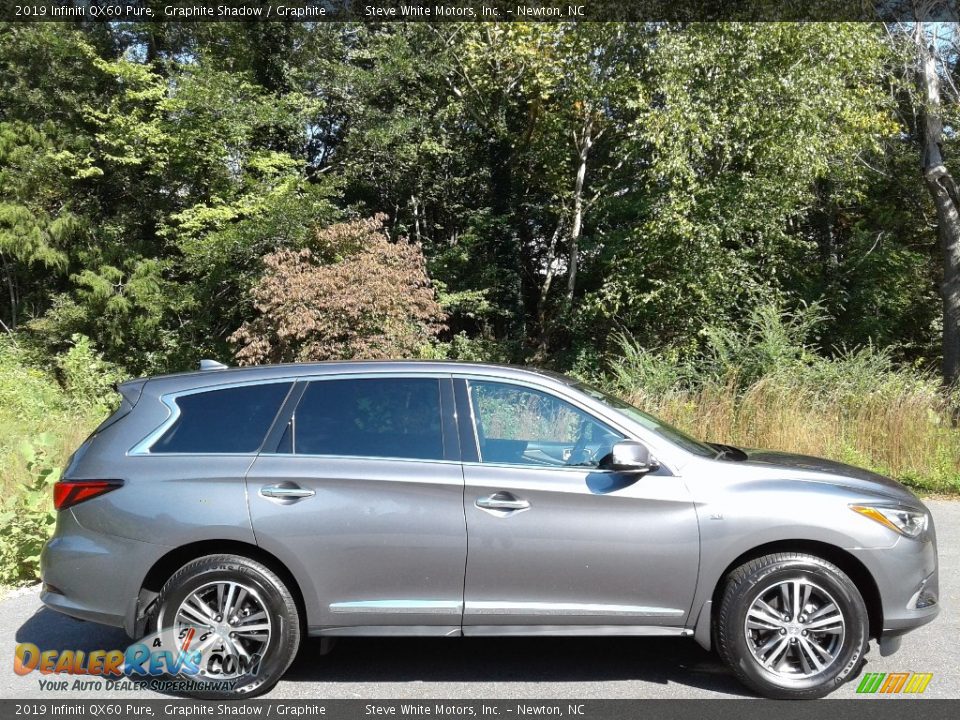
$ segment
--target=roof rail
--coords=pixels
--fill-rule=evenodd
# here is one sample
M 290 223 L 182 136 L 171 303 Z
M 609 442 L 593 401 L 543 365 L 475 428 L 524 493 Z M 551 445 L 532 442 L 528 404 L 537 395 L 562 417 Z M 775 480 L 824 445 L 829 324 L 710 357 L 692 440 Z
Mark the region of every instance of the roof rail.
M 199 366 L 199 370 L 204 371 L 221 370 L 228 369 L 227 365 L 211 359 L 201 359 Z

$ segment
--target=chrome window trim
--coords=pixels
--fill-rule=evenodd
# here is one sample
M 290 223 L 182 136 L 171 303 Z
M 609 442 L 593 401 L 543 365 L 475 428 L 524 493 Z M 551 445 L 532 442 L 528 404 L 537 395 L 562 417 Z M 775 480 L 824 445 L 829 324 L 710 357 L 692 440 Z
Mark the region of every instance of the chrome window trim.
M 195 394 L 235 388 L 278 383 L 291 383 L 291 392 L 297 382 L 307 383 L 317 381 L 361 379 L 434 379 L 438 381 L 451 378 L 451 373 L 426 370 L 422 372 L 405 371 L 395 372 L 385 370 L 378 371 L 308 374 L 248 380 L 226 383 L 214 383 L 166 393 L 160 396 L 160 401 L 166 406 L 168 414 L 161 424 L 126 452 L 126 456 L 183 457 L 218 456 L 243 457 L 265 456 L 300 457 L 341 457 L 347 459 L 368 459 L 405 460 L 417 462 L 428 462 L 459 463 L 459 461 L 371 456 L 346 456 L 282 453 L 262 453 L 260 448 L 252 452 L 240 453 L 221 453 L 209 452 L 187 453 L 172 453 L 152 452 L 151 447 L 176 421 L 180 415 L 180 410 L 175 401 L 181 397 Z M 297 415 L 294 411 L 292 418 Z
M 291 391 L 296 383 L 332 380 L 402 378 L 462 379 L 466 381 L 491 382 L 514 385 L 555 396 L 630 438 L 646 443 L 664 468 L 673 476 L 679 475 L 674 459 L 665 460 L 658 451 L 661 446 L 656 440 L 638 433 L 618 420 L 619 414 L 612 410 L 610 414 L 597 412 L 594 408 L 584 405 L 579 399 L 561 391 L 553 382 L 539 383 L 536 377 L 514 378 L 482 373 L 439 371 L 426 368 L 422 371 L 410 370 L 398 372 L 385 369 L 368 371 L 297 374 L 232 382 L 215 382 L 162 394 L 159 399 L 167 408 L 168 416 L 153 430 L 126 452 L 126 456 L 147 457 L 257 457 L 295 457 L 365 459 L 471 465 L 482 465 L 488 467 L 539 468 L 535 465 L 468 462 L 438 459 L 430 460 L 373 456 L 349 456 L 279 453 L 263 453 L 259 450 L 245 453 L 153 453 L 151 447 L 181 415 L 176 400 L 180 397 L 193 394 L 264 384 L 291 383 Z M 467 387 L 467 395 L 471 415 L 470 420 L 479 457 L 479 447 L 471 395 Z M 541 469 L 563 469 L 584 471 L 580 468 L 545 467 Z M 677 448 L 674 452 L 683 453 L 682 448 Z
M 527 469 L 533 471 L 561 471 L 570 473 L 589 474 L 601 473 L 606 474 L 612 474 L 616 471 L 590 466 L 546 465 L 499 462 L 468 461 L 461 464 L 466 467 L 478 467 L 512 469 Z
M 160 396 L 160 401 L 167 409 L 168 414 L 158 427 L 153 430 L 126 452 L 126 456 L 151 456 L 166 457 L 183 456 L 187 457 L 210 456 L 228 456 L 251 457 L 255 456 L 259 453 L 260 447 L 253 451 L 240 453 L 218 453 L 214 452 L 196 453 L 154 453 L 151 448 L 173 425 L 182 414 L 176 401 L 180 398 L 191 395 L 253 386 L 282 383 L 290 383 L 291 389 L 297 381 L 297 377 L 282 377 L 257 380 L 240 381 L 232 383 L 218 383 L 190 388 L 185 390 L 171 392 Z M 277 410 L 278 412 L 286 399 L 286 395 Z
M 314 454 L 298 453 L 300 454 L 270 452 L 270 453 L 257 453 L 257 458 L 280 458 L 303 459 L 320 459 L 350 461 L 382 461 L 445 465 L 462 465 L 461 461 L 457 460 L 435 459 L 424 459 L 404 457 L 386 457 L 380 456 L 358 455 Z

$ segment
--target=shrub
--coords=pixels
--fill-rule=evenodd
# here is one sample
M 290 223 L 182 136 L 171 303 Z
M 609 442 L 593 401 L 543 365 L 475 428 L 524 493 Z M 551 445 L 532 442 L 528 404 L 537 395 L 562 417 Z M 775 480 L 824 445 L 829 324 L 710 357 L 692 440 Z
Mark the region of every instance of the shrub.
M 235 355 L 240 364 L 359 358 L 415 357 L 442 327 L 443 314 L 429 281 L 421 247 L 404 241 L 391 242 L 383 231 L 383 214 L 370 219 L 338 224 L 317 232 L 313 248 L 281 251 L 265 256 L 266 273 L 251 292 L 259 317 L 242 325 L 229 339 L 239 347 Z
M 72 347 L 55 361 L 61 375 L 63 387 L 72 403 L 79 406 L 100 408 L 104 411 L 111 409 L 115 403 L 116 394 L 114 390 L 115 384 L 121 380 L 122 374 L 115 365 L 106 361 L 95 351 L 89 338 L 80 334 L 75 334 L 71 337 Z
M 51 413 L 62 409 L 64 398 L 61 390 L 48 374 L 37 368 L 30 366 L 24 362 L 22 351 L 5 336 L 0 336 L 0 417 L 5 416 L 11 421 L 18 420 L 22 422 L 36 421 Z M 0 439 L 0 447 L 4 441 Z
M 104 362 L 86 337 L 74 336 L 73 345 L 68 352 L 49 361 L 56 373 L 37 365 L 37 359 L 25 348 L 17 346 L 8 337 L 0 338 L 0 466 L 3 470 L 0 482 L 0 583 L 9 584 L 33 581 L 37 578 L 40 548 L 53 528 L 55 520 L 52 510 L 52 487 L 69 455 L 102 419 L 111 401 L 109 388 L 121 375 L 117 368 Z
M 54 443 L 50 434 L 41 434 L 32 442 L 23 442 L 19 450 L 24 461 L 28 475 L 15 494 L 5 494 L 0 502 L 0 526 L 3 530 L 0 540 L 0 583 L 9 584 L 38 579 L 41 548 L 55 527 L 56 515 L 52 506 L 52 486 L 59 479 L 60 471 L 55 465 L 56 459 L 52 451 Z
M 459 332 L 446 342 L 435 342 L 422 347 L 419 355 L 420 359 L 441 360 L 450 360 L 468 362 L 480 362 L 509 363 L 517 348 L 510 342 L 493 340 L 481 337 L 471 338 L 464 332 Z

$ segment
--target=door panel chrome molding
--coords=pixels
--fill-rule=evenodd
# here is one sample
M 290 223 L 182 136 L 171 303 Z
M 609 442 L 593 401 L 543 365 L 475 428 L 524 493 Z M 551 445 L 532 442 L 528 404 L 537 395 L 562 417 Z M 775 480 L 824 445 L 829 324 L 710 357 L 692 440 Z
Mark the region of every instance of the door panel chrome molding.
M 375 600 L 371 601 L 353 601 L 332 603 L 329 607 L 332 613 L 358 613 L 423 614 L 458 615 L 462 613 L 462 603 L 458 601 L 434 600 Z
M 441 614 L 460 614 L 465 608 L 466 613 L 478 615 L 528 615 L 578 617 L 680 617 L 686 613 L 682 609 L 626 605 L 578 603 L 516 602 L 511 603 L 492 601 L 469 601 L 464 604 L 458 601 L 436 600 L 372 600 L 330 603 L 329 609 L 334 613 Z
M 312 637 L 459 637 L 463 635 L 460 625 L 412 625 L 332 626 L 310 627 L 307 634 Z
M 471 626 L 466 624 L 463 628 L 463 636 L 486 636 L 509 637 L 536 636 L 659 636 L 686 637 L 692 635 L 693 631 L 683 627 L 632 625 L 479 625 Z
M 520 602 L 509 603 L 480 601 L 466 601 L 466 610 L 467 614 L 486 615 L 528 615 L 551 616 L 612 617 L 677 617 L 685 615 L 685 611 L 681 609 L 640 606 L 585 603 L 566 603 Z

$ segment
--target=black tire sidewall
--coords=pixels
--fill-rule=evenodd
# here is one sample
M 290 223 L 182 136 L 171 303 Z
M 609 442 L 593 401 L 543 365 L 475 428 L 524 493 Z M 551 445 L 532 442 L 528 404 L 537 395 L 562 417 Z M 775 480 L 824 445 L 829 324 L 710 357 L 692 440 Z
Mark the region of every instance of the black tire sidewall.
M 256 696 L 268 691 L 275 685 L 294 659 L 299 644 L 300 630 L 296 607 L 286 587 L 278 577 L 263 565 L 242 557 L 212 556 L 189 563 L 170 579 L 161 592 L 155 626 L 165 647 L 174 645 L 172 627 L 175 614 L 181 603 L 194 591 L 206 584 L 219 581 L 235 581 L 254 589 L 262 601 L 272 623 L 271 637 L 256 671 L 233 679 L 235 689 L 226 692 L 219 689 L 205 690 L 201 687 L 187 694 L 206 699 L 236 699 Z M 178 680 L 218 682 L 216 676 L 193 675 L 180 675 Z
M 721 633 L 725 647 L 720 648 L 740 679 L 764 696 L 783 699 L 821 697 L 831 692 L 848 680 L 861 666 L 868 645 L 869 627 L 868 615 L 861 595 L 850 579 L 835 566 L 815 558 L 794 558 L 771 560 L 749 573 L 724 596 L 720 618 L 726 625 Z M 764 589 L 783 581 L 797 577 L 805 578 L 826 590 L 836 601 L 845 622 L 845 635 L 839 658 L 826 670 L 813 676 L 796 680 L 779 677 L 762 668 L 751 653 L 744 628 L 747 612 L 756 598 Z

